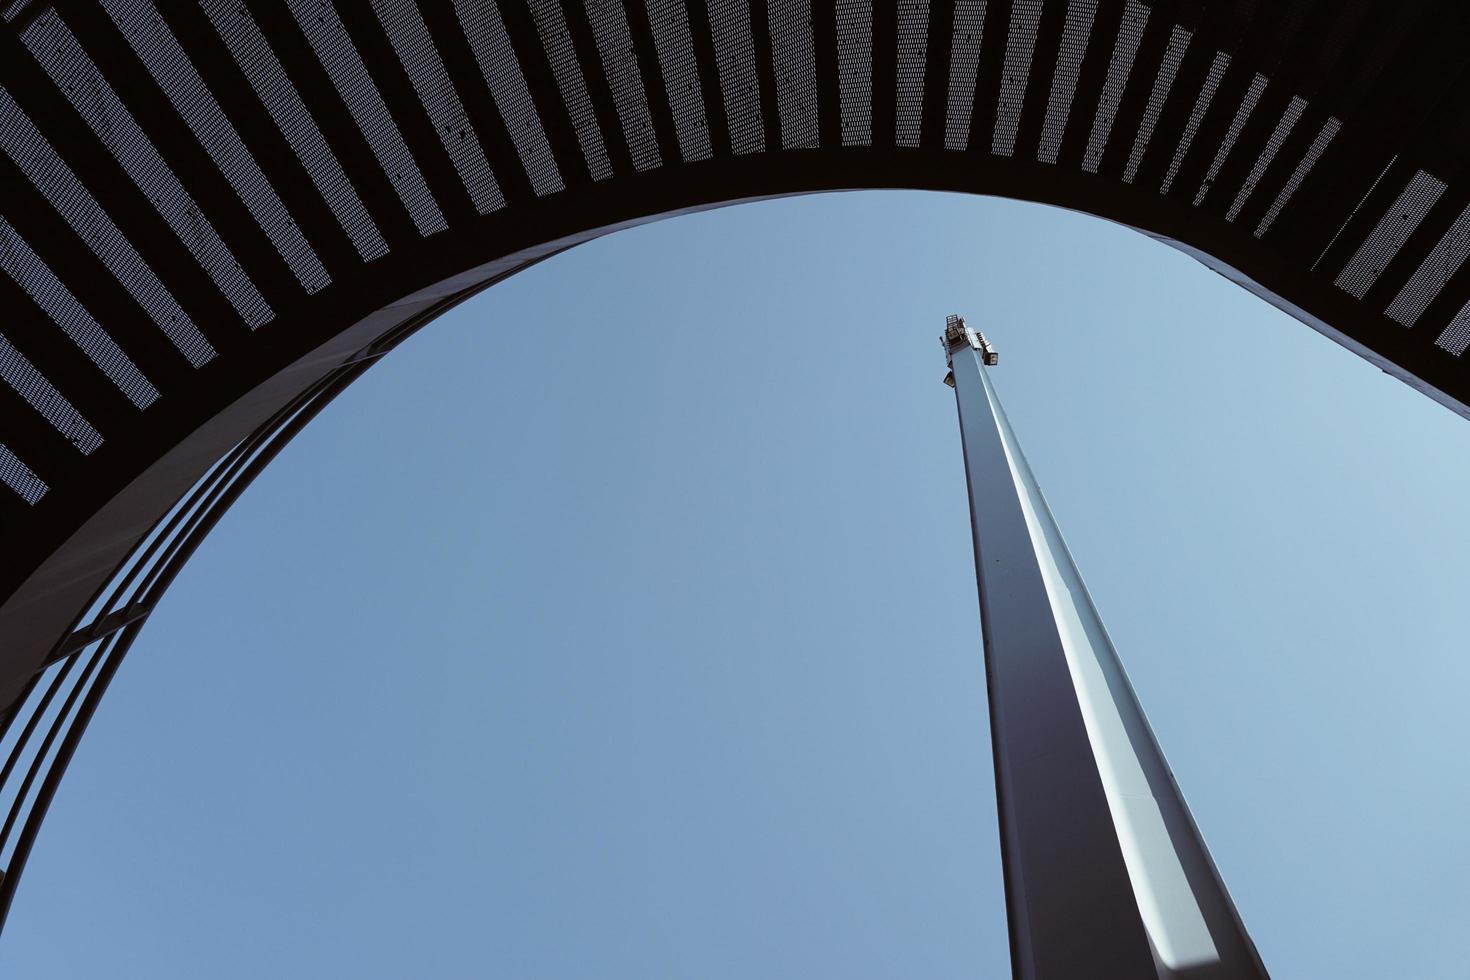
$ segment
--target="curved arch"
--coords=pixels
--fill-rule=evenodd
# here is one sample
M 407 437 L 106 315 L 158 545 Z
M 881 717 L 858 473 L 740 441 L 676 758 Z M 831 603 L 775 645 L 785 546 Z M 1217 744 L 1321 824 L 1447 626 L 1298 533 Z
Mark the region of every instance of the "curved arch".
M 41 671 L 112 638 L 124 649 L 148 609 L 104 593 L 193 487 L 211 486 L 166 559 L 175 568 L 281 437 L 374 359 L 450 305 L 542 258 L 620 227 L 740 201 L 831 190 L 901 188 L 989 194 L 1062 206 L 1117 221 L 1171 243 L 1461 414 L 1470 415 L 1470 380 L 1460 355 L 1470 334 L 1470 186 L 1464 182 L 1461 116 L 1467 65 L 1450 0 L 1371 4 L 1005 0 L 935 0 L 911 6 L 828 0 L 657 0 L 341 5 L 322 18 L 289 0 L 156 4 L 151 0 L 63 0 L 0 5 L 0 241 L 0 294 L 17 313 L 0 349 L 0 514 L 7 554 L 0 571 L 0 702 L 19 712 Z M 120 399 L 120 375 L 142 377 L 155 397 Z

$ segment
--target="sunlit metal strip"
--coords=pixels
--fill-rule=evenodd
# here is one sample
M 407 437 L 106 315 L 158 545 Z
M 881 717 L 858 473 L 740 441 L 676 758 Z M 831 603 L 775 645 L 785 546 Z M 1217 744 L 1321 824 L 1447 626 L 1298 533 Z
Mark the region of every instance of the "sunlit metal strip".
M 949 318 L 944 339 L 961 425 L 980 600 L 1003 862 L 1015 977 L 1066 980 L 1259 980 L 1266 975 L 1196 827 L 987 376 L 986 366 L 997 363 L 994 349 L 958 317 Z

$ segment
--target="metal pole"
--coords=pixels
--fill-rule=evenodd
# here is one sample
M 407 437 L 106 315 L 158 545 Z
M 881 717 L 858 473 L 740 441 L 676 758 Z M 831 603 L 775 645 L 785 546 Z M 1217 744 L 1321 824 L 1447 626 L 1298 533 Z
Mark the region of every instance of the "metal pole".
M 942 339 L 952 372 L 944 379 L 955 388 L 968 482 L 984 645 L 1000 830 L 1014 977 L 1024 980 L 1154 980 L 1258 980 L 1267 974 L 1228 896 L 986 374 L 998 357 L 989 342 L 952 315 Z

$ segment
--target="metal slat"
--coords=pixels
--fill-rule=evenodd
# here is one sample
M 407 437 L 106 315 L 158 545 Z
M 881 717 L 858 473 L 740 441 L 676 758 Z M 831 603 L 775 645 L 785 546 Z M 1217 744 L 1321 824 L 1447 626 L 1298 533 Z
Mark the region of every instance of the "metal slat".
M 636 170 L 608 80 L 583 0 L 561 0 L 561 7 L 572 45 L 605 147 L 614 177 L 634 174 Z
M 1331 281 L 1360 248 L 1414 176 L 1417 168 L 1402 159 L 1396 159 L 1381 170 L 1367 192 L 1347 215 L 1339 230 L 1312 263 L 1312 270 Z
M 1037 158 L 1042 128 L 1048 109 L 1068 6 L 1067 2 L 1052 2 L 1042 8 L 1033 49 L 1027 87 L 1023 101 L 1012 155 L 1019 160 L 1033 160 Z
M 193 370 L 183 353 L 169 342 L 157 324 L 8 157 L 0 153 L 0 211 L 61 281 L 67 284 L 77 300 L 161 393 L 166 393 Z
M 339 279 L 363 263 L 349 235 L 336 219 L 306 169 L 255 94 L 245 75 L 202 11 L 192 3 L 163 3 L 157 9 L 175 36 L 186 40 L 185 49 L 195 68 L 244 142 L 330 275 Z
M 529 177 L 512 141 L 502 115 L 494 101 L 459 22 L 449 4 L 425 3 L 419 7 L 426 27 L 443 63 L 486 159 L 509 207 L 529 203 L 535 196 Z
M 1317 0 L 1310 9 L 1287 25 L 1287 29 L 1271 31 L 1261 54 L 1251 60 L 1273 66 L 1269 83 L 1216 176 L 1201 206 L 1208 212 L 1222 215 L 1228 212 L 1262 151 L 1300 88 L 1300 83 L 1324 34 L 1330 25 L 1332 14 L 1340 9 L 1339 0 Z M 1261 193 L 1258 186 L 1251 194 Z
M 524 0 L 506 0 L 499 5 L 502 19 L 564 182 L 568 188 L 591 185 L 592 178 L 588 164 L 567 108 L 564 102 L 533 18 Z
M 0 443 L 8 447 L 20 460 L 53 489 L 66 483 L 85 459 L 81 451 L 53 426 L 9 384 L 0 379 Z
M 1006 49 L 1010 31 L 1012 0 L 995 0 L 987 5 L 985 27 L 979 58 L 977 79 L 974 91 L 967 149 L 989 155 L 994 131 Z
M 662 162 L 665 167 L 683 161 L 669 99 L 646 6 L 641 0 L 629 0 L 624 7 L 635 54 Z
M 451 228 L 473 221 L 478 212 L 441 139 L 370 4 L 365 2 L 348 2 L 336 6 L 344 28 L 366 67 L 442 215 Z
M 941 149 L 945 147 L 954 25 L 955 0 L 930 0 L 928 8 L 927 44 L 919 147 L 927 149 Z
M 1160 71 L 1174 28 L 1181 24 L 1178 0 L 1164 0 L 1153 5 L 1134 62 L 1130 79 L 1121 99 L 1096 172 L 1099 176 L 1109 180 L 1122 181 L 1127 162 L 1147 108 L 1154 82 Z M 1080 157 L 1086 138 L 1080 136 L 1072 141 Z M 1110 60 L 1110 52 L 1097 60 Z M 1112 4 L 1122 13 L 1123 4 Z M 1094 95 L 1091 104 L 1096 104 L 1098 95 Z M 1100 70 L 1105 73 L 1107 66 L 1102 64 Z M 1089 44 L 1089 59 L 1093 53 Z
M 1330 101 L 1323 89 L 1327 80 L 1349 74 L 1361 63 L 1360 52 L 1377 37 L 1377 24 L 1373 14 L 1384 9 L 1369 2 L 1349 5 L 1335 5 L 1332 10 L 1337 20 L 1328 30 L 1317 57 L 1301 70 L 1297 94 L 1308 101 L 1306 109 L 1262 175 L 1252 195 L 1243 205 L 1235 221 L 1244 228 L 1256 229 L 1280 196 L 1331 118 Z
M 768 152 L 778 152 L 783 147 L 781 118 L 778 101 L 769 12 L 767 0 L 749 0 L 751 36 L 758 87 L 765 146 Z
M 897 3 L 877 0 L 872 7 L 871 88 L 871 107 L 872 144 L 874 148 L 889 148 L 895 146 L 896 134 L 897 61 Z
M 818 109 L 819 143 L 824 148 L 838 148 L 842 145 L 841 134 L 841 104 L 836 37 L 836 0 L 811 0 L 813 43 Z
M 32 121 L 42 121 L 51 146 L 98 202 L 106 202 L 107 214 L 219 354 L 229 351 L 247 335 L 245 325 L 235 308 L 73 106 L 58 90 L 17 37 L 0 29 L 0 82 Z M 168 380 L 168 367 L 159 378 L 144 369 L 161 391 Z M 159 358 L 160 364 L 173 365 L 174 357 Z
M 1470 188 L 1463 183 L 1464 171 L 1438 175 L 1450 185 L 1430 209 L 1377 277 L 1363 297 L 1363 303 L 1376 311 L 1384 311 L 1404 287 L 1470 203 Z
M 1369 193 L 1397 149 L 1421 117 L 1414 110 L 1417 93 L 1425 82 L 1426 61 L 1456 65 L 1458 36 L 1443 29 L 1443 20 L 1420 10 L 1418 18 L 1404 16 L 1405 8 L 1399 5 L 1376 4 L 1355 43 L 1340 63 L 1356 68 L 1348 84 L 1324 88 L 1318 97 L 1328 111 L 1347 123 L 1317 165 L 1314 179 L 1301 189 L 1276 223 L 1279 233 L 1272 238 L 1281 248 L 1316 256 L 1347 234 L 1350 209 Z M 1380 125 L 1367 129 L 1352 125 L 1353 118 L 1378 120 Z
M 1223 39 L 1220 47 L 1231 53 L 1231 60 L 1200 122 L 1190 147 L 1184 157 L 1169 193 L 1171 197 L 1188 202 L 1193 201 L 1255 78 L 1257 65 L 1272 32 L 1279 29 L 1285 11 L 1275 2 L 1257 3 L 1255 14 L 1243 29 L 1238 25 Z
M 708 11 L 705 0 L 684 0 L 694 51 L 701 92 L 705 108 L 712 154 L 716 157 L 729 157 L 732 153 L 731 137 L 723 93 L 719 79 L 717 58 L 714 48 Z
M 406 249 L 419 240 L 418 231 L 407 209 L 352 116 L 336 87 L 318 60 L 294 16 L 282 0 L 245 0 L 248 8 L 277 58 L 298 91 L 332 152 L 351 181 L 391 250 Z
M 113 437 L 122 426 L 133 423 L 138 417 L 138 410 L 106 375 L 35 302 L 30 295 L 7 275 L 0 271 L 0 309 L 5 309 L 5 336 L 16 349 L 44 375 L 53 381 L 62 393 L 105 439 Z
M 1461 264 L 1420 316 L 1412 331 L 1426 346 L 1433 345 L 1445 329 L 1470 302 L 1470 261 Z M 1445 353 L 1431 346 L 1436 353 Z M 1394 323 L 1395 328 L 1401 329 Z
M 108 81 L 150 141 L 168 163 L 188 193 L 267 302 L 278 312 L 305 298 L 306 291 L 279 252 L 106 12 L 92 0 L 78 0 L 63 5 L 58 13 Z
M 1226 15 L 1225 4 L 1215 4 L 1208 7 L 1181 62 L 1171 89 L 1162 107 L 1149 144 L 1143 155 L 1134 181 L 1135 185 L 1152 190 L 1159 188 L 1184 137 L 1187 123 L 1224 39 L 1221 37 Z

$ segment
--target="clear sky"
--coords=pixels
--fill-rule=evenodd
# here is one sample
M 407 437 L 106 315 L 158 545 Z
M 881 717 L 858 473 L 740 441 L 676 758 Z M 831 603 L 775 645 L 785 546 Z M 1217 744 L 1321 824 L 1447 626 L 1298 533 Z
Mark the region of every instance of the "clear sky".
M 1470 424 L 1176 252 L 1126 229 L 1058 210 L 989 199 L 890 193 L 832 195 L 751 205 L 657 223 L 584 246 L 510 280 L 440 320 L 374 368 L 301 435 L 221 523 L 157 611 L 97 714 L 40 836 L 0 949 L 5 976 L 167 978 L 997 978 L 1009 976 L 974 581 L 956 419 L 937 340 L 946 312 L 962 312 L 1000 346 L 999 392 L 1247 926 L 1276 978 L 1470 977 L 1467 588 L 1470 584 Z

